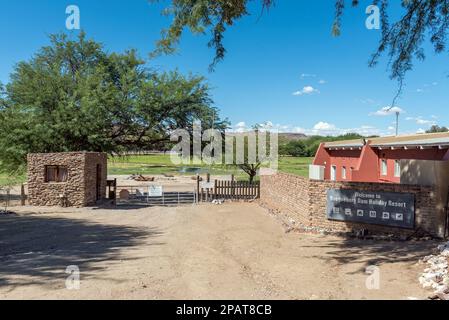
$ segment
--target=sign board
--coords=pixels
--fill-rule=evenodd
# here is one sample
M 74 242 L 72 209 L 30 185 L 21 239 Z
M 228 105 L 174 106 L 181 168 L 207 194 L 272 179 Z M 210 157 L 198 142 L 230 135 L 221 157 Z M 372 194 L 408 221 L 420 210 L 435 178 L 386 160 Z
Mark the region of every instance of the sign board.
M 200 187 L 203 189 L 214 189 L 215 187 L 215 183 L 213 182 L 203 182 Z
M 149 197 L 162 197 L 163 195 L 163 187 L 161 186 L 152 185 L 148 187 L 148 193 Z
M 353 222 L 388 226 L 401 228 L 414 229 L 415 219 L 415 195 L 406 193 L 395 193 L 363 191 L 331 189 L 327 193 L 327 218 L 331 220 Z

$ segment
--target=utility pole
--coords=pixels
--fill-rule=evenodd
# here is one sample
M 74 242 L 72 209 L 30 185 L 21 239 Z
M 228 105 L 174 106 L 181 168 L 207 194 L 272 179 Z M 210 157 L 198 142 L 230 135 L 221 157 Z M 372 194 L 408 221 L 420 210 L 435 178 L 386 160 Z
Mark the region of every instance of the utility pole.
M 396 136 L 400 135 L 399 134 L 399 119 L 400 113 L 398 110 L 396 113 Z

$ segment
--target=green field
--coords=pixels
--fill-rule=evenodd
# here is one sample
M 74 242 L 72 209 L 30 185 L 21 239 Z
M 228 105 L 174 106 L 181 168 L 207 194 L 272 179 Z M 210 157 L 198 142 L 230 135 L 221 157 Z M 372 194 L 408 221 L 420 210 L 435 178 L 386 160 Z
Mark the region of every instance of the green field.
M 233 166 L 209 166 L 204 164 L 196 165 L 173 165 L 169 155 L 143 155 L 139 156 L 115 157 L 110 157 L 108 163 L 108 175 L 129 175 L 133 174 L 152 175 L 159 175 L 163 174 L 174 175 L 193 175 L 197 173 L 189 171 L 189 168 L 201 168 L 201 174 L 209 173 L 213 175 L 229 175 L 234 174 L 238 180 L 245 180 L 248 176 L 239 169 Z M 279 171 L 308 177 L 309 166 L 312 162 L 312 158 L 281 157 L 279 161 Z M 0 174 L 0 186 L 8 185 L 11 180 L 4 174 Z M 14 184 L 19 184 L 26 181 L 25 174 L 14 179 Z
M 20 185 L 20 184 L 25 182 L 26 181 L 26 177 L 25 174 L 12 178 L 9 177 L 5 174 L 1 174 L 0 172 L 0 188 L 1 186 L 16 185 Z
M 133 174 L 152 175 L 168 174 L 171 175 L 194 175 L 194 172 L 189 173 L 189 168 L 201 168 L 201 173 L 209 173 L 213 175 L 229 175 L 233 174 L 239 179 L 246 179 L 247 175 L 239 169 L 233 166 L 209 166 L 204 164 L 194 165 L 173 165 L 169 155 L 142 155 L 138 156 L 116 157 L 111 157 L 108 164 L 109 168 L 108 173 L 111 175 L 129 175 Z M 279 171 L 304 176 L 308 176 L 309 166 L 312 162 L 313 158 L 281 157 L 279 161 Z

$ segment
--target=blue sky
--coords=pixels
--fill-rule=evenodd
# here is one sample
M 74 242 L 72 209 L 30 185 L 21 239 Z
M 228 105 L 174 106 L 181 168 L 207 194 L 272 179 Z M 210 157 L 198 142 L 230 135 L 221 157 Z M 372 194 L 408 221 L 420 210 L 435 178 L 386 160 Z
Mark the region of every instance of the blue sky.
M 371 1 L 361 1 L 359 8 L 348 8 L 344 16 L 342 37 L 334 38 L 330 32 L 334 14 L 334 1 L 278 0 L 276 6 L 260 18 L 261 7 L 256 0 L 251 6 L 251 16 L 244 18 L 226 33 L 225 44 L 228 51 L 225 61 L 219 64 L 214 73 L 208 73 L 208 67 L 214 52 L 207 47 L 209 36 L 194 36 L 187 31 L 177 54 L 148 61 L 149 66 L 159 70 L 171 70 L 176 68 L 186 73 L 190 72 L 206 76 L 212 88 L 213 97 L 223 116 L 228 117 L 234 126 L 249 126 L 256 123 L 269 122 L 283 131 L 328 134 L 336 134 L 355 131 L 365 134 L 392 134 L 394 115 L 380 116 L 377 111 L 390 104 L 397 88 L 396 82 L 391 81 L 384 62 L 374 69 L 367 66 L 370 55 L 375 50 L 381 31 L 365 29 L 365 8 Z M 135 47 L 143 58 L 147 58 L 160 34 L 161 28 L 168 26 L 171 19 L 160 15 L 164 4 L 149 4 L 147 0 L 118 1 L 88 0 L 61 1 L 57 0 L 0 1 L 0 81 L 6 83 L 15 63 L 29 59 L 36 50 L 48 43 L 48 34 L 65 32 L 66 6 L 73 4 L 79 6 L 81 13 L 81 27 L 92 38 L 103 43 L 108 51 L 121 51 Z M 447 54 L 435 56 L 430 47 L 426 49 L 427 59 L 422 63 L 416 64 L 414 70 L 408 74 L 403 95 L 398 104 L 405 112 L 401 117 L 400 133 L 413 133 L 427 128 L 432 124 L 449 125 L 449 115 L 447 111 L 449 66 Z

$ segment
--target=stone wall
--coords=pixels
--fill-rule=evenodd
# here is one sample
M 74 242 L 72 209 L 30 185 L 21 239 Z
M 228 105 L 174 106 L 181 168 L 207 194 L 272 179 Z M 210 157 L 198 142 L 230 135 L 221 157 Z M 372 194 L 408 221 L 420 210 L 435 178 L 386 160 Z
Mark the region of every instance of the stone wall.
M 367 229 L 372 233 L 384 233 L 400 235 L 409 235 L 419 230 L 437 237 L 443 237 L 445 223 L 437 204 L 435 187 L 427 186 L 349 182 L 317 181 L 289 174 L 279 173 L 275 175 L 261 177 L 261 205 L 273 210 L 283 221 L 297 228 L 318 229 L 330 232 L 349 232 L 363 229 Z M 406 193 L 411 193 L 415 195 L 415 230 L 411 230 L 366 224 L 334 221 L 328 220 L 326 215 L 327 189 L 348 189 L 364 191 L 376 191 Z
M 66 205 L 73 207 L 82 207 L 96 204 L 96 175 L 97 164 L 101 165 L 102 169 L 101 180 L 101 198 L 105 198 L 106 190 L 107 160 L 107 155 L 100 153 L 75 152 L 71 153 L 28 154 L 28 196 L 29 204 L 33 206 L 59 206 L 63 204 L 61 197 L 66 198 Z M 46 182 L 45 175 L 46 166 L 63 166 L 67 167 L 68 175 L 67 181 L 62 183 L 54 182 Z
M 85 197 L 86 205 L 90 206 L 95 204 L 97 200 L 96 197 L 97 189 L 96 185 L 97 173 L 97 166 L 99 166 L 101 180 L 100 181 L 100 198 L 102 199 L 106 198 L 107 171 L 107 155 L 103 153 L 86 153 L 86 159 L 84 171 L 85 187 Z

